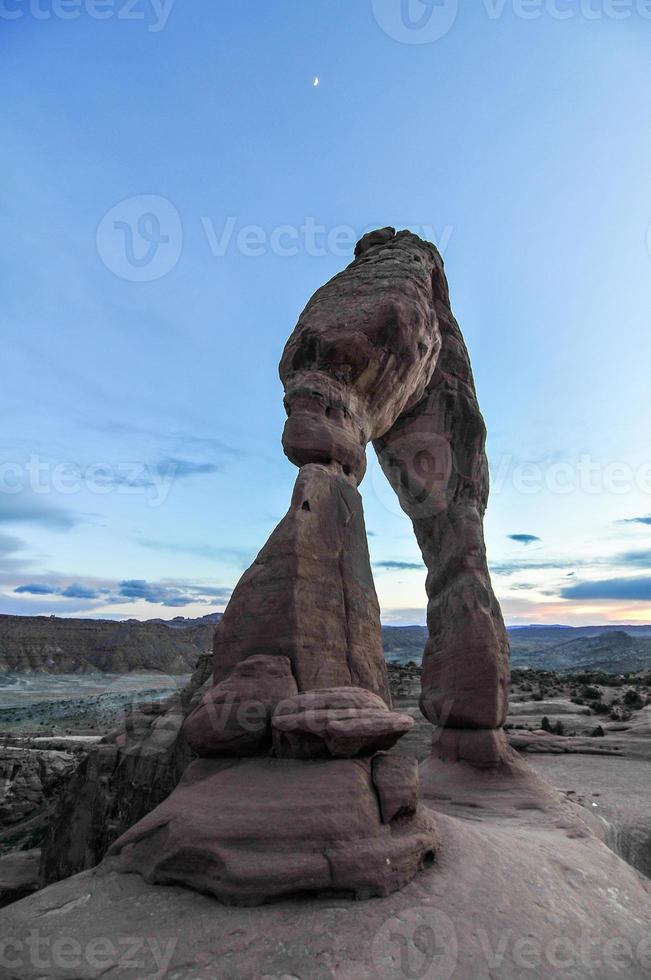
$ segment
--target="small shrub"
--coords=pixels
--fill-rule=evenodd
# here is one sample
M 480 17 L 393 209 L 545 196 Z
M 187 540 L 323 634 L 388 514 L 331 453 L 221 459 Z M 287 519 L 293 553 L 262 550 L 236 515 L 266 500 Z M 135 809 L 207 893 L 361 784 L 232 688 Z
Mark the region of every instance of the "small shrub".
M 590 703 L 590 707 L 596 714 L 601 715 L 609 714 L 611 710 L 609 706 L 600 701 Z
M 582 690 L 582 695 L 585 699 L 592 700 L 601 700 L 601 691 L 597 688 L 591 685 L 586 685 Z
M 634 710 L 638 710 L 644 707 L 644 701 L 638 692 L 634 690 L 628 690 L 624 696 L 623 703 Z

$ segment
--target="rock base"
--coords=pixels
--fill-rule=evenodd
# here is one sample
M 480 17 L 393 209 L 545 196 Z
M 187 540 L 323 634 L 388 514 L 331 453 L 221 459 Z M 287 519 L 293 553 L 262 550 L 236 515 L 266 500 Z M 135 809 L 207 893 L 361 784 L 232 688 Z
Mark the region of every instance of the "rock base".
M 373 759 L 307 761 L 268 758 L 244 760 L 197 760 L 188 767 L 180 784 L 162 804 L 118 839 L 110 849 L 104 866 L 124 873 L 137 872 L 150 884 L 181 884 L 212 895 L 228 905 L 256 905 L 287 895 L 333 891 L 359 898 L 382 897 L 404 887 L 437 852 L 438 843 L 433 814 L 415 802 L 411 760 L 404 758 L 405 778 L 397 764 L 395 777 L 382 764 L 383 780 L 376 786 L 373 780 Z M 397 798 L 404 786 L 404 806 Z
M 444 762 L 465 762 L 479 769 L 493 769 L 503 766 L 510 756 L 508 739 L 503 729 L 470 729 L 438 728 L 434 731 L 432 743 L 432 756 Z

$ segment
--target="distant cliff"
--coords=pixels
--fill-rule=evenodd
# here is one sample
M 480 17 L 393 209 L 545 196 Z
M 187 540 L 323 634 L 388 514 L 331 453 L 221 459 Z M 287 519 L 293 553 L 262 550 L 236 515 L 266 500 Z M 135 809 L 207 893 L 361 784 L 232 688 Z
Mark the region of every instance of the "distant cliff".
M 221 614 L 212 614 L 200 619 L 151 620 L 142 622 L 134 620 L 120 621 L 0 615 L 0 673 L 37 671 L 51 673 L 99 672 L 120 673 L 140 671 L 180 674 L 191 673 L 200 654 L 210 651 L 215 623 L 221 618 Z
M 609 674 L 638 673 L 651 670 L 651 626 L 594 626 L 580 627 L 531 625 L 510 628 L 508 632 L 511 650 L 511 668 L 530 668 L 567 673 L 602 671 Z M 421 626 L 383 627 L 385 655 L 388 663 L 407 664 L 410 660 L 420 665 L 423 648 L 427 637 L 427 629 Z
M 220 612 L 197 619 L 178 617 L 172 620 L 119 621 L 0 615 L 0 673 L 40 671 L 50 673 L 105 672 L 160 671 L 171 674 L 192 673 L 200 655 L 211 651 L 214 628 L 221 618 Z M 566 673 L 581 671 L 602 671 L 613 674 L 651 670 L 651 627 L 590 627 L 526 626 L 509 629 L 512 667 L 542 669 Z M 424 626 L 385 627 L 382 631 L 386 660 L 394 664 L 420 663 L 427 633 Z

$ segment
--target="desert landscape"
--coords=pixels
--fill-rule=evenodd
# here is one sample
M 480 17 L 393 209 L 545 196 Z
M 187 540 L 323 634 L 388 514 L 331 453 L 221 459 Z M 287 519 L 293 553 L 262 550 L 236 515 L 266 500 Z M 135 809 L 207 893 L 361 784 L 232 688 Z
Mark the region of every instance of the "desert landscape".
M 0 481 L 0 980 L 649 980 L 651 973 L 651 454 L 649 407 L 651 0 L 330 0 L 326 3 L 147 0 L 0 0 L 3 98 L 3 267 Z
M 97 820 L 128 793 L 134 813 L 158 800 L 179 776 L 187 752 L 178 747 L 179 722 L 210 658 L 196 623 L 179 621 L 165 630 L 186 629 L 194 632 L 188 666 L 200 667 L 193 683 L 183 661 L 180 674 L 139 670 L 140 657 L 122 674 L 92 672 L 73 625 L 69 623 L 60 661 L 76 672 L 58 673 L 57 624 L 48 636 L 43 623 L 24 621 L 21 642 L 34 663 L 43 663 L 41 646 L 46 636 L 51 658 L 46 668 L 25 673 L 5 669 L 0 681 L 0 767 L 2 794 L 0 801 L 0 902 L 7 906 L 46 884 L 93 867 L 129 820 L 124 818 L 98 834 Z M 651 881 L 651 658 L 645 650 L 644 630 L 567 630 L 532 627 L 509 631 L 513 662 L 527 664 L 512 670 L 512 688 L 506 727 L 511 745 L 573 808 L 579 806 L 613 852 Z M 423 762 L 428 758 L 435 729 L 418 708 L 421 684 L 420 658 L 426 633 L 423 627 L 383 628 L 383 638 L 394 708 L 413 717 L 415 725 L 394 750 Z M 0 636 L 0 647 L 6 662 L 16 662 L 15 626 Z M 128 740 L 115 752 L 116 732 L 128 731 Z M 89 623 L 83 625 L 85 637 L 94 628 L 101 641 L 103 626 Z M 471 801 L 454 806 L 447 800 L 451 812 L 465 812 Z M 143 632 L 151 628 L 160 636 L 160 624 L 141 624 Z M 618 670 L 623 650 L 622 666 L 641 670 Z M 471 808 L 486 806 L 484 798 Z

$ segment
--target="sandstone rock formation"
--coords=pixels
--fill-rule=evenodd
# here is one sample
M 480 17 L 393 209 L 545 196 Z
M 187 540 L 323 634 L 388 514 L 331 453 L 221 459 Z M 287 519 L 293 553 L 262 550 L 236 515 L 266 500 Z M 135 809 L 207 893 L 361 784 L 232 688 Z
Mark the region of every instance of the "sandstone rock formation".
M 412 523 L 428 571 L 427 580 L 429 639 L 424 652 L 421 707 L 427 718 L 447 728 L 481 730 L 487 734 L 463 740 L 467 747 L 464 758 L 471 758 L 476 745 L 480 763 L 500 763 L 502 741 L 491 734 L 502 727 L 507 713 L 509 681 L 509 644 L 500 609 L 493 592 L 487 567 L 482 525 L 489 489 L 484 423 L 478 407 L 468 353 L 451 310 L 442 261 L 435 254 L 431 279 L 432 299 L 442 340 L 438 361 L 420 401 L 410 407 L 374 443 L 382 467 Z
M 408 883 L 437 845 L 433 815 L 421 807 L 417 811 L 409 792 L 403 793 L 404 803 L 384 820 L 380 812 L 370 759 L 303 761 L 288 759 L 261 758 L 246 760 L 195 760 L 169 798 L 131 829 L 110 849 L 105 868 L 140 873 L 150 883 L 188 885 L 230 904 L 255 905 L 264 900 L 300 892 L 334 890 L 352 893 L 358 898 L 386 895 Z M 411 760 L 403 760 L 412 774 Z
M 279 365 L 288 416 L 283 435 L 283 449 L 299 470 L 289 510 L 234 591 L 214 639 L 213 685 L 184 724 L 185 741 L 200 756 L 171 795 L 114 843 L 109 853 L 120 871 L 137 871 L 150 881 L 179 882 L 212 892 L 225 901 L 253 903 L 293 891 L 333 888 L 378 895 L 403 886 L 437 845 L 433 822 L 419 805 L 413 766 L 379 756 L 414 726 L 411 718 L 391 711 L 388 680 L 358 484 L 365 473 L 367 442 L 374 441 L 382 465 L 412 521 L 427 568 L 429 642 L 426 649 L 422 703 L 425 714 L 443 728 L 435 742 L 440 759 L 497 767 L 509 751 L 502 729 L 508 700 L 508 642 L 487 570 L 482 525 L 488 490 L 484 426 L 477 404 L 467 353 L 450 309 L 441 259 L 434 247 L 411 234 L 385 227 L 362 238 L 353 263 L 313 295 L 286 345 Z M 301 781 L 310 786 L 314 803 L 297 805 Z M 336 807 L 330 802 L 340 779 L 344 783 Z
M 43 886 L 94 866 L 99 863 L 114 840 L 166 798 L 178 783 L 193 755 L 182 732 L 183 721 L 197 705 L 211 677 L 211 656 L 205 655 L 200 659 L 189 683 L 180 695 L 158 705 L 158 713 L 133 713 L 127 720 L 127 724 L 110 733 L 87 754 L 62 794 L 42 846 L 40 881 Z
M 46 750 L 19 746 L 3 745 L 0 749 L 0 856 L 11 851 L 34 851 L 47 833 L 58 798 L 74 775 L 81 762 L 80 754 L 67 751 Z
M 183 732 L 188 745 L 199 757 L 243 756 L 260 754 L 271 746 L 271 715 L 278 702 L 291 697 L 297 690 L 289 659 L 283 656 L 251 656 L 234 666 L 227 678 L 206 691 L 199 704 L 185 721 Z
M 24 900 L 2 915 L 4 932 L 11 937 L 12 974 L 24 980 L 45 974 L 29 955 L 35 930 L 41 945 L 76 942 L 75 977 L 96 977 L 98 966 L 83 957 L 98 941 L 114 952 L 100 972 L 122 973 L 120 941 L 127 936 L 148 937 L 136 950 L 147 975 L 253 977 L 336 977 L 343 980 L 435 975 L 454 978 L 548 976 L 649 978 L 651 906 L 648 884 L 604 845 L 604 823 L 545 785 L 507 745 L 502 728 L 508 690 L 508 645 L 486 567 L 481 524 L 487 491 L 483 428 L 464 346 L 450 313 L 441 262 L 433 248 L 408 234 L 383 228 L 360 241 L 353 265 L 314 296 L 284 352 L 282 370 L 289 414 L 284 449 L 301 469 L 290 511 L 239 585 L 215 640 L 214 686 L 207 689 L 201 678 L 165 739 L 154 721 L 146 730 L 160 758 L 178 758 L 182 717 L 193 708 L 183 730 L 201 757 L 190 763 L 176 789 L 114 844 L 103 865 Z M 375 652 L 376 606 L 355 485 L 363 474 L 365 445 L 371 438 L 411 520 L 428 568 L 428 629 L 422 707 L 439 724 L 434 749 L 418 773 L 414 761 L 377 749 L 409 726 L 389 708 L 385 669 Z M 246 905 L 303 892 L 303 902 L 276 902 L 255 914 L 213 902 Z M 129 732 L 115 736 L 110 747 L 123 765 L 128 758 Z M 341 892 L 379 899 L 354 908 Z M 336 900 L 313 900 L 323 890 L 335 890 Z M 235 721 L 221 707 L 235 705 Z
M 447 728 L 485 732 L 455 741 L 464 743 L 464 759 L 476 752 L 478 765 L 499 765 L 504 741 L 495 735 L 506 719 L 509 681 L 509 646 L 502 616 L 490 582 L 483 538 L 483 519 L 488 497 L 488 469 L 485 451 L 485 426 L 478 406 L 468 354 L 451 309 L 442 260 L 435 247 L 412 234 L 387 228 L 366 235 L 356 247 L 356 261 L 313 295 L 284 351 L 280 368 L 288 417 L 283 436 L 284 452 L 298 465 L 317 458 L 340 466 L 359 482 L 365 471 L 365 446 L 372 439 L 383 469 L 412 523 L 427 569 L 428 619 L 429 637 L 424 656 L 422 710 L 430 720 Z
M 289 656 L 299 691 L 346 685 L 365 687 L 389 702 L 390 698 L 382 644 L 379 608 L 370 565 L 361 498 L 352 479 L 344 475 L 340 468 L 308 463 L 299 472 L 289 510 L 251 566 L 238 583 L 214 636 L 214 682 L 221 682 L 236 664 L 255 654 Z
M 288 416 L 283 435 L 283 450 L 298 467 L 310 462 L 337 463 L 359 483 L 366 469 L 365 448 L 369 441 L 385 434 L 404 411 L 421 400 L 436 364 L 442 343 L 432 289 L 432 276 L 440 259 L 434 247 L 405 231 L 397 235 L 391 227 L 367 235 L 357 244 L 355 262 L 316 292 L 303 311 L 282 355 L 280 367 Z
M 483 427 L 463 356 L 448 355 L 444 374 L 435 375 L 443 344 L 441 316 L 449 349 L 455 347 L 440 258 L 434 247 L 412 235 L 385 228 L 366 236 L 357 246 L 354 263 L 314 294 L 285 348 L 280 365 L 288 416 L 283 435 L 284 452 L 300 468 L 289 511 L 236 588 L 214 637 L 214 686 L 184 726 L 189 745 L 203 758 L 188 769 L 180 786 L 147 817 L 116 841 L 110 851 L 121 871 L 137 871 L 151 881 L 176 881 L 211 891 L 226 901 L 261 901 L 283 893 L 318 888 L 344 888 L 359 894 L 380 894 L 403 885 L 435 847 L 434 827 L 418 805 L 413 767 L 372 759 L 413 727 L 413 720 L 390 711 L 390 695 L 360 496 L 355 488 L 365 473 L 367 442 L 377 440 L 384 465 L 396 446 L 396 425 L 414 416 L 425 439 L 418 460 L 446 439 L 466 468 L 461 480 L 454 465 L 436 500 L 450 511 L 446 525 L 429 522 L 416 532 L 433 575 L 436 549 L 442 549 L 447 583 L 439 583 L 455 626 L 444 620 L 436 633 L 436 595 L 430 590 L 431 643 L 442 641 L 433 707 L 452 698 L 448 719 L 461 733 L 453 740 L 458 758 L 475 758 L 479 765 L 498 763 L 503 740 L 499 737 L 508 677 L 507 646 L 496 652 L 495 639 L 503 628 L 486 569 L 481 527 L 486 492 Z M 365 785 L 360 822 L 345 819 L 346 805 L 331 812 L 328 803 L 340 772 Z M 289 813 L 300 779 L 314 781 L 314 799 L 323 799 L 326 834 L 317 813 L 295 827 Z M 278 863 L 270 823 L 296 856 L 288 876 Z M 323 865 L 324 840 L 341 849 L 352 833 L 357 843 L 340 868 L 330 850 Z M 440 397 L 450 372 L 453 409 L 449 425 Z M 280 802 L 257 795 L 271 771 Z M 367 853 L 363 882 L 353 854 Z M 247 807 L 255 805 L 258 824 L 247 829 Z M 243 712 L 256 708 L 256 723 L 243 724 Z M 350 804 L 363 789 L 350 785 L 347 791 Z M 262 758 L 269 750 L 269 719 L 274 761 Z M 392 828 L 389 841 L 381 827 L 386 816 Z M 382 853 L 391 873 L 374 857 Z M 217 797 L 226 808 L 216 816 Z M 436 395 L 428 395 L 436 376 Z
M 409 715 L 391 711 L 380 698 L 362 689 L 350 687 L 311 691 L 278 703 L 271 720 L 275 755 L 281 758 L 307 759 L 324 758 L 351 758 L 372 754 L 391 747 L 415 725 Z
M 26 850 L 19 850 L 0 856 L 0 908 L 15 902 L 37 890 L 39 886 L 39 866 L 40 852 L 38 847 Z

